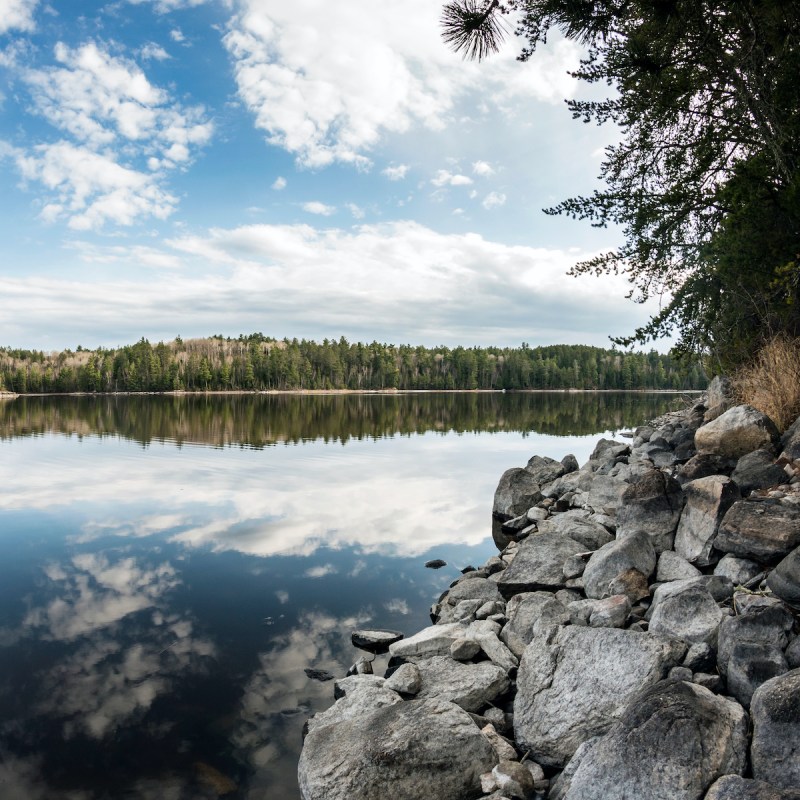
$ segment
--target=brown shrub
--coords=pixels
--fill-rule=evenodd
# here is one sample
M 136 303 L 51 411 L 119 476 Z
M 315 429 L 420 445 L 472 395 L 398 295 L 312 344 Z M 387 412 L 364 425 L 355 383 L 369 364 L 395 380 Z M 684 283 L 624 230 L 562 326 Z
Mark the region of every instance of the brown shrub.
M 789 427 L 800 414 L 800 338 L 793 338 L 780 334 L 767 343 L 759 352 L 751 364 L 738 370 L 732 378 L 732 388 L 738 400 L 751 405 L 769 416 L 782 431 Z

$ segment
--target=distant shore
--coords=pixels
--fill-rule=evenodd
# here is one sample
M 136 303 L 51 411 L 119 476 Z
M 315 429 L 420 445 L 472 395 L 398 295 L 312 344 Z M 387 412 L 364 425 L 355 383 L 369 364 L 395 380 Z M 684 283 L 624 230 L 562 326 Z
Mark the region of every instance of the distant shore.
M 581 389 L 570 388 L 566 389 L 329 389 L 241 390 L 185 390 L 134 392 L 127 391 L 113 392 L 19 393 L 0 391 L 0 399 L 14 399 L 20 397 L 102 397 L 177 396 L 218 396 L 271 395 L 322 396 L 331 395 L 388 395 L 411 394 L 595 394 L 643 393 L 652 394 L 694 395 L 703 393 L 698 389 L 652 389 L 648 388 L 628 389 Z

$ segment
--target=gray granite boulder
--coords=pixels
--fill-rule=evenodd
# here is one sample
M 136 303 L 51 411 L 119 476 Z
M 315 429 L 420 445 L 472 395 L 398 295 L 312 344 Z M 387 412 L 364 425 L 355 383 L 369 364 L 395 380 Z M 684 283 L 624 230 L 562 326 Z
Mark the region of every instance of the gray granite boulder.
M 762 573 L 763 569 L 758 563 L 750 560 L 737 557 L 727 553 L 717 564 L 714 569 L 714 575 L 717 575 L 729 578 L 734 586 L 745 585 Z
M 687 578 L 658 585 L 653 593 L 651 611 L 655 609 L 660 602 L 672 594 L 693 586 L 701 588 L 709 592 L 717 603 L 721 603 L 731 599 L 733 595 L 733 585 L 729 579 L 723 576 L 709 575 L 700 575 L 693 578 Z
M 686 501 L 678 526 L 674 543 L 675 552 L 690 562 L 702 566 L 710 565 L 715 559 L 712 550 L 721 521 L 728 510 L 740 497 L 737 485 L 726 476 L 714 475 L 688 482 L 684 486 Z
M 589 519 L 584 519 L 566 514 L 557 514 L 539 524 L 539 533 L 558 533 L 567 536 L 580 544 L 585 551 L 594 551 L 615 539 L 602 524 Z
M 729 692 L 745 706 L 749 706 L 754 690 L 767 680 L 788 671 L 788 666 L 783 652 L 788 645 L 788 637 L 793 625 L 793 617 L 780 602 L 772 602 L 768 604 L 753 604 L 740 615 L 725 618 L 720 626 L 718 642 L 718 663 L 720 671 L 727 679 Z
M 455 606 L 460 602 L 466 600 L 478 600 L 482 603 L 493 601 L 501 601 L 502 599 L 495 582 L 482 577 L 469 577 L 474 573 L 469 573 L 454 586 L 448 590 L 445 601 L 449 605 Z
M 622 496 L 622 503 L 617 513 L 617 539 L 625 538 L 635 532 L 646 531 L 657 553 L 672 549 L 675 532 L 680 518 L 684 502 L 683 490 L 677 481 L 660 470 L 651 470 L 634 483 L 630 484 Z
M 528 462 L 524 469 L 534 477 L 536 483 L 542 486 L 555 480 L 565 474 L 567 470 L 563 464 L 551 458 L 538 456 L 534 455 Z
M 409 637 L 390 645 L 389 650 L 391 657 L 411 660 L 449 654 L 453 641 L 463 638 L 467 625 L 460 623 L 451 623 L 439 625 L 430 626 Z
M 683 484 L 696 479 L 716 475 L 730 475 L 736 464 L 736 460 L 710 453 L 704 452 L 695 455 L 684 464 L 680 466 L 676 473 L 676 479 Z
M 656 574 L 656 580 L 659 582 L 665 582 L 695 577 L 701 574 L 699 570 L 676 552 L 671 550 L 668 550 L 661 553 L 658 559 Z
M 569 612 L 550 592 L 526 592 L 514 596 L 508 601 L 506 612 L 508 619 L 500 634 L 500 638 L 519 659 L 537 631 L 551 625 L 563 625 L 569 622 Z
M 712 421 L 698 428 L 695 434 L 695 445 L 698 451 L 712 452 L 725 457 L 739 458 L 747 453 L 760 449 L 768 449 L 774 451 L 780 437 L 774 422 L 767 416 L 749 405 L 739 405 L 731 408 Z
M 756 690 L 751 705 L 753 728 L 751 755 L 753 777 L 780 788 L 791 789 L 800 789 L 800 668 L 767 681 Z
M 502 595 L 508 598 L 519 592 L 528 592 L 543 589 L 556 589 L 566 585 L 563 570 L 564 563 L 571 556 L 583 551 L 585 547 L 566 536 L 556 533 L 546 533 L 539 535 L 533 535 L 522 541 L 510 566 L 500 575 L 497 586 Z
M 714 545 L 720 551 L 764 563 L 775 563 L 788 554 L 796 547 L 800 546 L 800 509 L 771 500 L 741 500 L 733 504 L 722 520 Z
M 649 624 L 649 633 L 685 641 L 691 643 L 705 643 L 716 647 L 718 629 L 724 615 L 711 594 L 702 586 L 691 584 L 668 595 L 655 604 Z
M 787 790 L 777 788 L 765 782 L 743 778 L 737 775 L 726 775 L 717 780 L 710 788 L 706 794 L 704 800 L 800 800 L 800 788 Z
M 628 483 L 623 480 L 606 475 L 596 475 L 591 481 L 588 491 L 587 504 L 597 512 L 604 513 L 615 513 L 622 503 L 622 499 L 628 487 Z
M 589 749 L 571 779 L 565 800 L 630 800 L 637 797 L 652 800 L 702 800 L 708 787 L 721 775 L 744 772 L 747 765 L 748 716 L 738 704 L 693 684 L 679 681 L 664 681 L 646 689 L 632 699 L 624 713 L 603 737 Z
M 795 608 L 800 608 L 800 547 L 797 547 L 782 560 L 770 574 L 767 580 L 767 585 L 774 594 Z
M 785 651 L 785 656 L 790 670 L 800 668 L 800 636 L 796 636 L 789 644 Z
M 531 473 L 522 468 L 511 468 L 503 473 L 495 492 L 493 504 L 493 514 L 503 518 L 515 517 L 524 513 L 531 507 L 537 504 L 542 498 L 539 484 Z
M 731 477 L 738 486 L 743 496 L 747 496 L 751 491 L 775 486 L 787 483 L 788 479 L 787 475 L 781 466 L 775 463 L 774 451 L 761 449 L 745 454 L 739 459 Z
M 415 661 L 421 677 L 421 688 L 417 695 L 418 699 L 430 698 L 450 701 L 467 711 L 476 712 L 483 708 L 509 689 L 510 684 L 505 670 L 490 662 L 468 663 L 461 663 L 448 656 L 437 656 L 432 658 Z
M 348 678 L 351 682 L 345 686 L 341 682 L 337 682 L 337 691 L 341 693 L 341 697 L 334 704 L 324 711 L 316 714 L 310 718 L 307 723 L 309 733 L 316 729 L 340 724 L 348 720 L 360 718 L 377 709 L 402 703 L 402 699 L 399 694 L 385 687 L 385 679 L 380 679 L 382 683 L 364 679 L 378 676 L 363 676 L 359 675 Z
M 497 761 L 494 750 L 467 713 L 454 704 L 439 700 L 414 700 L 370 711 L 358 717 L 315 728 L 306 736 L 298 767 L 299 786 L 303 800 L 371 800 L 390 797 L 394 800 L 418 800 L 423 797 L 435 797 L 439 800 L 460 800 L 480 794 L 480 775 L 492 769 Z
M 582 742 L 605 732 L 622 713 L 627 702 L 639 690 L 660 680 L 685 656 L 686 646 L 681 643 L 642 633 L 619 629 L 568 626 L 550 628 L 533 638 L 523 654 L 517 677 L 517 694 L 514 702 L 515 730 L 518 748 L 531 751 L 531 757 L 541 765 L 562 767 L 569 760 Z
M 419 669 L 414 663 L 404 663 L 386 680 L 385 687 L 402 695 L 417 695 L 422 687 L 422 681 Z
M 650 538 L 644 532 L 636 532 L 623 539 L 618 539 L 604 546 L 592 554 L 583 573 L 583 578 L 587 597 L 600 599 L 608 593 L 610 582 L 629 569 L 634 569 L 646 576 L 652 575 L 656 565 L 656 553 Z
M 795 421 L 784 434 L 781 439 L 781 456 L 791 461 L 800 459 L 800 417 Z

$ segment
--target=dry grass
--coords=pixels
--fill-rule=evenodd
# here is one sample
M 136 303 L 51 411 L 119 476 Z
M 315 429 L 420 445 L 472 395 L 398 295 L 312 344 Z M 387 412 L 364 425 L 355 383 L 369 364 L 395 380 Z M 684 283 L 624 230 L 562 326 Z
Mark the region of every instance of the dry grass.
M 769 416 L 782 431 L 789 427 L 800 415 L 800 338 L 793 338 L 779 334 L 763 347 L 750 365 L 742 368 L 733 376 L 732 383 L 734 392 L 740 401 L 751 405 Z

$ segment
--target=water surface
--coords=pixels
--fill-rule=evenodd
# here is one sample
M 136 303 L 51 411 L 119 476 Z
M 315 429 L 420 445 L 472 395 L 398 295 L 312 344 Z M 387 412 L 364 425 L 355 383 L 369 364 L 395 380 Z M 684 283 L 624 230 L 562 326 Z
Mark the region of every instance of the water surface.
M 298 798 L 295 767 L 305 718 L 332 702 L 332 685 L 308 679 L 306 666 L 341 674 L 361 655 L 349 642 L 350 630 L 363 625 L 397 628 L 411 634 L 428 623 L 428 607 L 467 564 L 480 564 L 492 554 L 490 505 L 499 474 L 537 454 L 560 458 L 571 451 L 583 463 L 598 438 L 657 416 L 675 403 L 674 396 L 659 394 L 465 394 L 22 398 L 0 402 L 0 789 L 4 800 L 127 798 Z M 449 565 L 438 572 L 423 568 L 429 558 L 443 558 Z

